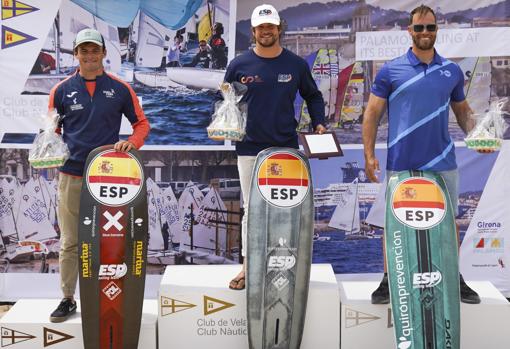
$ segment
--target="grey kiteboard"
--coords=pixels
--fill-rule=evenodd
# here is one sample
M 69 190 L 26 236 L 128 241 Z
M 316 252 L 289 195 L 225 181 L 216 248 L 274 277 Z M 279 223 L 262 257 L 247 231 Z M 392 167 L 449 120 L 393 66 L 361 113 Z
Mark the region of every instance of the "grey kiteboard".
M 259 153 L 253 171 L 249 202 L 248 218 L 247 259 L 247 304 L 249 347 L 256 349 L 274 349 L 278 348 L 295 349 L 300 347 L 304 326 L 310 274 L 314 217 L 313 194 L 310 169 L 307 159 L 297 150 L 289 148 L 269 148 Z

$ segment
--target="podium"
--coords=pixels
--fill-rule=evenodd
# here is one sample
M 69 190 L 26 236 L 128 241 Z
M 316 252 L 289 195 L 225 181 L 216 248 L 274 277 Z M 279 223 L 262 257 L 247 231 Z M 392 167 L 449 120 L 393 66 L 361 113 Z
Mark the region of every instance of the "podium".
M 382 278 L 380 274 L 336 275 L 340 289 L 341 309 L 341 349 L 371 348 L 396 348 L 391 311 L 391 305 L 372 305 L 370 300 L 372 292 L 377 288 Z M 481 297 L 481 304 L 474 305 L 461 303 L 461 349 L 504 349 L 509 347 L 510 339 L 510 332 L 506 329 L 510 315 L 510 306 L 507 301 L 495 287 L 490 282 L 466 281 Z
M 82 329 L 79 300 L 77 312 L 66 321 L 61 323 L 53 323 L 49 321 L 50 314 L 58 305 L 61 299 L 20 299 L 0 320 L 1 348 L 11 346 L 16 349 L 42 349 L 50 346 L 59 349 L 74 349 L 83 348 Z M 144 300 L 142 319 L 138 349 L 144 349 L 156 348 L 157 300 Z
M 241 265 L 209 265 L 191 266 L 168 266 L 161 282 L 158 300 L 159 305 L 158 332 L 159 348 L 165 348 L 170 346 L 178 348 L 248 348 L 246 309 L 246 291 L 230 290 L 228 286 L 229 281 L 240 271 Z M 339 349 L 339 299 L 338 286 L 330 264 L 313 264 L 311 270 L 311 276 L 306 317 L 301 349 Z

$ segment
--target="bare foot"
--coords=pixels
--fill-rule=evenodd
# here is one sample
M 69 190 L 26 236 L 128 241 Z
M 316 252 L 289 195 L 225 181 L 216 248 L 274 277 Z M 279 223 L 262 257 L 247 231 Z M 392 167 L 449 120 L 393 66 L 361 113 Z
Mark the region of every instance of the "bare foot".
M 245 287 L 245 272 L 244 267 L 239 274 L 233 279 L 231 280 L 229 284 L 229 288 L 235 290 L 243 290 Z

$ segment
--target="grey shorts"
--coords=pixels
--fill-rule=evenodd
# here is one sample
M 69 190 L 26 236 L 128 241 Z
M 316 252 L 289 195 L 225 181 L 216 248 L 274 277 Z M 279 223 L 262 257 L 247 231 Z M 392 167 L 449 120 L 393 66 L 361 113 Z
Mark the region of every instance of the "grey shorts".
M 437 172 L 442 176 L 445 182 L 452 204 L 455 215 L 457 217 L 458 213 L 459 179 L 458 169 L 453 170 L 445 171 L 441 171 Z M 397 173 L 399 171 L 391 171 L 387 170 L 386 173 L 386 183 L 392 175 Z

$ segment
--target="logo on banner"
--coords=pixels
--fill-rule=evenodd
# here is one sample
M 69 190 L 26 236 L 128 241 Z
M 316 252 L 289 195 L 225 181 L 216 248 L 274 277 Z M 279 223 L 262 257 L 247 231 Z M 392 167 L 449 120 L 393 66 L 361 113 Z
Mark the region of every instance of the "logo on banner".
M 2 26 L 1 31 L 1 48 L 4 49 L 8 48 L 29 42 L 37 39 L 37 38 L 8 27 L 6 26 Z
M 196 305 L 175 299 L 167 297 L 161 296 L 161 316 L 166 316 L 172 314 L 190 309 L 194 307 L 196 307 Z
M 44 327 L 44 332 L 43 330 L 44 336 L 44 347 L 50 346 L 71 339 L 75 337 L 59 331 L 58 331 Z
M 236 305 L 225 301 L 204 295 L 203 300 L 203 311 L 205 316 L 224 310 L 231 307 L 235 306 Z
M 3 347 L 11 345 L 30 340 L 37 337 L 32 335 L 22 332 L 10 329 L 5 327 L 0 327 L 1 333 L 1 346 Z
M 474 238 L 473 243 L 474 253 L 504 253 L 504 238 L 500 237 L 496 238 L 489 238 L 483 237 L 485 238 Z
M 270 155 L 262 161 L 257 171 L 257 184 L 259 191 L 266 202 L 278 207 L 287 208 L 297 206 L 303 202 L 308 192 L 310 180 L 308 170 L 304 162 L 297 156 L 287 152 L 277 152 Z
M 414 229 L 421 229 L 419 230 L 429 229 L 439 224 L 444 218 L 446 214 L 446 201 L 444 193 L 437 183 L 431 180 L 420 177 L 411 177 L 400 182 L 395 188 L 392 194 L 392 210 L 395 217 L 402 223 Z
M 135 157 L 129 153 L 123 153 L 112 150 L 107 150 L 97 155 L 92 161 L 87 172 L 87 186 L 94 199 L 103 204 L 111 206 L 121 206 L 127 204 L 136 198 L 142 189 L 143 181 L 143 170 L 141 165 Z
M 296 262 L 296 258 L 292 255 L 289 255 L 285 256 L 270 256 L 268 262 L 268 270 L 279 270 L 284 271 L 293 268 Z
M 380 319 L 380 317 L 370 314 L 347 308 L 345 310 L 345 328 L 350 328 L 354 327 L 370 322 Z
M 121 288 L 116 285 L 118 284 L 114 284 L 116 283 L 112 281 L 102 290 L 105 295 L 112 301 L 122 292 Z
M 16 0 L 2 0 L 2 4 L 1 8 L 2 10 L 2 14 L 1 18 L 4 20 L 19 16 L 33 12 L 39 10 L 38 8 L 32 6 Z

